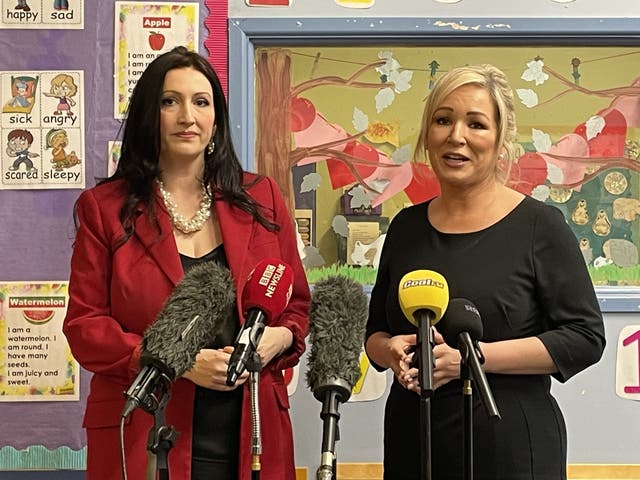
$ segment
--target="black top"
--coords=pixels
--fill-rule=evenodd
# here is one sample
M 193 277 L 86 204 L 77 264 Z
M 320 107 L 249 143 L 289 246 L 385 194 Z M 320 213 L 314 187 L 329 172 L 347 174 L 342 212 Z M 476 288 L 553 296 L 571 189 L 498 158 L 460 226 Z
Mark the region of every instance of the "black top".
M 229 471 L 237 472 L 239 441 L 239 432 L 242 401 L 242 387 L 226 392 L 218 391 L 196 386 L 194 409 L 192 454 L 194 465 L 192 478 L 205 477 L 197 472 L 205 468 L 207 472 Z M 213 261 L 228 268 L 228 266 L 223 245 L 221 244 L 203 257 L 193 258 L 180 254 L 182 265 L 185 272 L 190 268 L 200 263 L 208 261 Z M 233 344 L 239 328 L 236 310 L 234 308 L 234 317 L 225 323 L 221 332 L 208 347 L 215 349 Z M 218 464 L 214 467 L 201 466 L 205 463 Z M 237 474 L 232 474 L 228 478 L 237 478 Z
M 427 215 L 428 202 L 410 207 L 399 212 L 390 225 L 382 252 L 378 276 L 371 295 L 367 335 L 380 331 L 396 334 L 416 333 L 416 329 L 403 315 L 398 300 L 398 283 L 410 271 L 426 269 L 441 273 L 447 281 L 451 298 L 467 298 L 476 305 L 482 318 L 485 342 L 536 336 L 544 343 L 559 371 L 554 377 L 563 382 L 598 360 L 604 348 L 604 328 L 596 296 L 575 237 L 558 210 L 527 196 L 514 210 L 496 224 L 477 232 L 461 234 L 440 233 L 429 223 Z M 546 375 L 488 375 L 488 381 L 503 419 L 494 425 L 488 420 L 476 391 L 474 415 L 475 479 L 566 479 L 566 435 L 563 417 L 550 391 L 550 377 Z M 394 380 L 385 411 L 385 479 L 419 479 L 419 395 L 403 388 Z M 463 409 L 460 380 L 454 380 L 436 390 L 431 400 L 432 470 L 434 480 L 462 478 L 462 431 Z

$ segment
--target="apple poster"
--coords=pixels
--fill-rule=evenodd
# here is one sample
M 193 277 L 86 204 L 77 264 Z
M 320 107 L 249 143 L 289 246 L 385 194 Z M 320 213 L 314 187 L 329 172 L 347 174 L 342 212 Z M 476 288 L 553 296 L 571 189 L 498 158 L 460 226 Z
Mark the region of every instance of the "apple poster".
M 184 46 L 191 50 L 198 50 L 199 3 L 170 3 L 128 2 L 116 1 L 115 6 L 115 38 L 114 61 L 115 68 L 114 83 L 114 118 L 120 119 L 125 116 L 129 98 L 138 79 L 149 63 L 159 55 L 177 46 Z

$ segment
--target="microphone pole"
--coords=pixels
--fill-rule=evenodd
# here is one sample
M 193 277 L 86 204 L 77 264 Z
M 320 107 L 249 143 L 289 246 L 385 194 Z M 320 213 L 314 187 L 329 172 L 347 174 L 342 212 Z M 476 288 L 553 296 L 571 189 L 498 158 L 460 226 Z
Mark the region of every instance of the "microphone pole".
M 337 471 L 336 441 L 340 441 L 339 422 L 340 417 L 339 408 L 340 404 L 347 402 L 350 397 L 352 388 L 346 380 L 335 378 L 329 384 L 320 387 L 316 390 L 317 396 L 324 399 L 320 416 L 323 421 L 323 431 L 321 449 L 321 462 L 316 471 L 316 480 L 335 480 Z
M 481 367 L 481 364 L 484 363 L 484 357 L 477 344 L 477 341 L 472 340 L 468 332 L 463 332 L 459 334 L 459 347 L 461 354 L 462 361 L 469 367 L 471 373 L 471 377 L 477 385 L 480 392 L 481 399 L 488 416 L 491 420 L 499 420 L 501 417 L 484 372 Z
M 420 430 L 421 466 L 421 475 L 424 480 L 431 480 L 431 431 L 430 427 L 431 407 L 430 401 L 433 394 L 433 372 L 434 368 L 433 349 L 434 341 L 433 332 L 431 326 L 435 319 L 435 315 L 432 311 L 425 309 L 415 311 L 414 316 L 417 320 L 418 326 L 416 353 L 418 357 L 419 380 L 421 389 L 420 398 L 420 410 L 419 414 Z
M 262 452 L 261 433 L 261 423 L 259 405 L 259 373 L 261 369 L 261 364 L 259 356 L 257 352 L 253 352 L 251 359 L 247 364 L 247 369 L 250 373 L 249 380 L 249 387 L 251 403 L 251 416 L 252 426 L 251 449 L 252 460 L 251 465 L 251 480 L 260 480 L 261 472 L 261 468 L 260 457 Z
M 463 409 L 464 434 L 463 447 L 463 480 L 473 480 L 473 405 L 472 386 L 469 368 L 463 358 L 460 368 L 460 377 L 462 381 Z
M 431 398 L 434 392 L 433 380 L 434 366 L 433 348 L 435 343 L 433 331 L 431 327 L 438 322 L 447 308 L 449 297 L 449 291 L 447 283 L 443 276 L 436 272 L 428 270 L 418 270 L 409 272 L 403 276 L 398 285 L 398 298 L 401 309 L 406 318 L 417 327 L 416 352 L 418 356 L 418 377 L 421 389 L 420 394 L 420 464 L 422 480 L 431 480 L 431 427 L 430 423 L 431 411 Z
M 488 416 L 492 420 L 499 420 L 501 417 L 495 401 L 490 389 L 484 372 L 481 367 L 481 363 L 484 363 L 484 357 L 477 346 L 477 342 L 472 341 L 467 331 L 459 334 L 459 348 L 461 355 L 461 373 L 460 377 L 463 381 L 464 413 L 464 424 L 465 430 L 463 452 L 465 461 L 464 464 L 464 480 L 473 480 L 473 404 L 472 400 L 473 396 L 472 380 L 478 384 L 482 401 Z
M 166 425 L 165 416 L 165 409 L 170 397 L 169 383 L 162 383 L 158 397 L 159 401 L 157 406 L 153 412 L 154 420 L 154 424 L 149 432 L 147 444 L 148 455 L 147 472 L 147 480 L 169 480 L 169 472 L 168 455 L 169 451 L 173 446 L 178 435 L 174 428 Z
M 479 311 L 471 301 L 463 298 L 450 299 L 447 311 L 438 326 L 444 340 L 449 347 L 458 349 L 461 357 L 460 378 L 462 382 L 464 435 L 463 442 L 463 479 L 468 480 L 473 480 L 473 404 L 472 400 L 473 390 L 472 386 L 474 381 L 480 392 L 481 399 L 489 419 L 493 421 L 500 419 L 500 414 L 492 394 L 485 374 L 481 367 L 485 360 L 478 343 L 477 339 L 482 338 L 483 333 L 482 322 Z

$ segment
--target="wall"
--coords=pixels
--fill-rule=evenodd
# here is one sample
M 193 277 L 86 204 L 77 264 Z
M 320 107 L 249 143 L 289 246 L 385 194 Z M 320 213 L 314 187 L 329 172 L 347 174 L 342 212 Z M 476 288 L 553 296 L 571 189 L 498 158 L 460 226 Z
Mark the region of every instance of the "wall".
M 319 17 L 357 18 L 368 17 L 391 17 L 436 18 L 440 17 L 463 18 L 485 17 L 492 18 L 529 18 L 533 17 L 548 18 L 583 17 L 601 18 L 614 17 L 629 17 L 637 15 L 637 3 L 633 0 L 614 0 L 607 2 L 596 0 L 577 0 L 571 3 L 560 3 L 549 0 L 518 1 L 508 0 L 490 0 L 486 1 L 462 0 L 457 3 L 441 3 L 434 0 L 377 0 L 372 8 L 351 9 L 339 6 L 335 0 L 293 0 L 290 8 L 284 7 L 272 8 L 248 7 L 245 0 L 229 0 L 229 18 L 248 18 L 267 17 L 271 18 L 290 17 L 298 18 Z
M 85 95 L 87 186 L 93 185 L 93 178 L 105 176 L 106 141 L 114 139 L 119 126 L 112 113 L 113 1 L 86 0 L 85 5 L 85 29 L 76 31 L 26 30 L 0 30 L 0 63 L 4 70 L 53 69 L 68 68 L 85 70 Z M 618 331 L 626 325 L 639 323 L 634 313 L 607 313 L 605 317 L 608 345 L 602 362 L 574 378 L 566 385 L 554 385 L 554 391 L 563 407 L 569 427 L 569 460 L 573 463 L 640 463 L 637 451 L 637 441 L 630 426 L 640 424 L 640 414 L 634 402 L 619 400 L 613 392 L 613 372 Z M 71 208 L 80 191 L 49 190 L 45 191 L 1 191 L 0 196 L 0 247 L 4 253 L 0 267 L 0 280 L 59 280 L 67 278 L 73 232 Z M 339 17 L 346 19 L 361 17 L 451 17 L 459 19 L 481 17 L 501 18 L 506 17 L 554 19 L 562 16 L 599 18 L 604 17 L 626 18 L 637 14 L 637 0 L 602 2 L 598 0 L 581 0 L 565 5 L 546 0 L 519 2 L 500 0 L 477 2 L 467 0 L 448 5 L 425 0 L 378 1 L 373 9 L 357 11 L 340 8 L 331 0 L 296 0 L 292 9 L 248 8 L 243 0 L 230 0 L 229 17 L 241 20 L 245 18 L 278 18 Z M 338 448 L 339 462 L 379 462 L 382 456 L 382 432 L 381 423 L 384 400 L 342 405 Z M 320 405 L 305 387 L 302 374 L 297 393 L 291 398 L 296 445 L 296 463 L 313 471 L 319 461 L 321 428 Z M 1 478 L 9 480 L 76 480 L 84 477 L 82 473 L 29 472 L 25 473 L 3 473 Z M 33 405 L 33 415 L 56 416 L 58 411 L 72 409 L 76 424 L 68 428 L 79 428 L 82 405 Z M 11 426 L 19 420 L 17 405 L 2 403 L 0 407 L 0 423 Z M 207 32 L 203 23 L 200 33 L 202 53 Z M 247 101 L 229 94 L 231 105 Z M 86 396 L 88 375 L 84 374 L 81 388 Z M 0 446 L 9 440 L 4 432 L 0 437 Z M 205 18 L 207 11 L 201 0 L 201 17 Z M 246 152 L 249 146 L 246 142 L 239 148 Z M 241 130 L 250 125 L 237 122 Z M 630 303 L 637 303 L 637 297 L 631 296 Z M 29 46 L 20 50 L 17 44 Z
M 114 12 L 115 0 L 84 0 L 84 30 L 56 29 L 0 29 L 0 68 L 5 71 L 38 70 L 84 70 L 85 103 L 84 107 L 86 184 L 89 188 L 107 174 L 108 141 L 116 139 L 120 124 L 113 116 L 113 62 Z M 0 249 L 4 252 L 0 266 L 0 281 L 54 281 L 67 279 L 74 231 L 71 209 L 81 190 L 0 190 Z M 81 402 L 33 402 L 29 404 L 0 402 L 0 423 L 3 427 L 0 437 L 0 448 L 11 445 L 17 431 L 22 437 L 32 429 L 42 434 L 37 424 L 46 425 L 54 443 L 57 429 L 63 429 L 65 438 L 71 435 L 73 448 L 78 448 L 86 443 L 81 425 L 90 375 L 83 370 L 80 382 Z M 37 480 L 54 479 L 74 480 L 84 477 L 84 473 L 27 472 L 21 473 L 0 472 L 0 478 Z M 199 44 L 201 53 L 208 55 L 203 43 L 209 34 L 204 22 L 209 13 L 204 0 L 200 0 Z M 18 2 L 3 0 L 2 7 L 10 11 Z M 32 7 L 48 0 L 28 0 Z M 6 147 L 6 137 L 2 142 L 2 152 Z M 81 0 L 70 0 L 72 6 Z
M 575 33 L 575 18 L 582 26 L 578 30 L 598 32 L 602 39 L 623 32 L 629 34 L 629 44 L 638 45 L 640 41 L 633 25 L 637 20 L 637 9 L 634 1 L 603 2 L 596 0 L 579 0 L 573 3 L 561 4 L 546 0 L 530 2 L 515 2 L 508 0 L 493 0 L 489 2 L 462 1 L 456 4 L 442 4 L 427 0 L 398 0 L 394 2 L 379 1 L 370 9 L 345 9 L 332 0 L 295 1 L 291 8 L 249 8 L 243 0 L 231 0 L 228 7 L 231 26 L 230 49 L 230 77 L 237 80 L 230 85 L 230 101 L 239 150 L 248 163 L 252 157 L 252 104 L 242 94 L 253 89 L 252 46 L 267 46 L 347 44 L 353 40 L 375 45 L 379 35 L 390 41 L 396 31 L 405 44 L 411 44 L 411 35 L 423 35 L 437 19 L 452 19 L 460 26 L 491 23 L 511 23 L 535 37 L 537 28 L 556 31 L 570 36 Z M 622 464 L 638 464 L 637 439 L 633 427 L 640 419 L 637 402 L 621 399 L 615 395 L 616 350 L 620 331 L 626 326 L 640 324 L 636 313 L 640 304 L 637 290 L 613 293 L 600 288 L 598 294 L 605 316 L 607 348 L 601 362 L 562 385 L 554 382 L 552 389 L 563 409 L 568 425 L 569 463 Z M 341 440 L 338 444 L 338 462 L 364 462 L 381 461 L 383 399 L 372 402 L 342 405 L 340 425 Z M 313 405 L 313 395 L 306 391 L 292 397 L 292 413 L 296 439 L 296 458 L 299 465 L 316 466 L 320 457 L 320 404 Z M 605 23 L 618 24 L 608 35 Z M 468 43 L 473 44 L 473 31 L 466 36 Z M 490 22 L 471 21 L 490 17 Z M 514 22 L 500 21 L 515 18 Z M 452 27 L 450 38 L 456 33 Z M 528 23 L 536 24 L 528 29 Z

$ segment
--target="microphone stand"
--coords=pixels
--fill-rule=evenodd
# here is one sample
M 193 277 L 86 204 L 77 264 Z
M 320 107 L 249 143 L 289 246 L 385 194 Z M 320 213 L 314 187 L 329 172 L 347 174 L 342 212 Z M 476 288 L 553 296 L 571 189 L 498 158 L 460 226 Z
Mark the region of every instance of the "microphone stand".
M 431 411 L 431 406 L 430 399 L 434 392 L 433 383 L 433 373 L 434 367 L 433 352 L 434 338 L 431 324 L 435 318 L 435 314 L 429 310 L 421 309 L 415 312 L 418 328 L 416 350 L 418 355 L 419 383 L 421 388 L 420 399 L 420 450 L 421 454 L 420 463 L 421 478 L 424 480 L 431 480 L 431 427 L 430 423 Z
M 459 336 L 459 348 L 461 355 L 461 366 L 460 377 L 463 383 L 464 432 L 463 447 L 464 463 L 463 467 L 464 471 L 463 480 L 473 480 L 473 396 L 472 379 L 478 385 L 482 402 L 490 420 L 499 420 L 501 417 L 481 365 L 485 360 L 477 342 L 471 339 L 467 332 L 462 332 Z
M 337 457 L 335 451 L 335 442 L 340 440 L 339 425 L 340 414 L 339 409 L 340 404 L 347 402 L 351 395 L 351 388 L 345 380 L 337 378 L 331 378 L 323 385 L 321 385 L 314 390 L 314 396 L 323 402 L 322 408 L 320 416 L 323 421 L 323 430 L 321 450 L 321 462 L 316 472 L 316 480 L 336 480 L 337 464 Z
M 460 377 L 462 381 L 463 407 L 464 434 L 463 443 L 463 480 L 473 480 L 473 402 L 471 376 L 467 365 L 463 359 L 460 369 Z
M 165 408 L 170 396 L 170 383 L 163 381 L 159 385 L 158 401 L 154 409 L 145 411 L 153 413 L 154 419 L 154 424 L 149 433 L 147 444 L 148 455 L 147 472 L 146 476 L 147 480 L 168 480 L 169 476 L 168 455 L 169 451 L 173 446 L 178 434 L 172 426 L 165 426 Z
M 261 424 L 259 406 L 259 373 L 261 369 L 261 362 L 258 353 L 254 351 L 250 359 L 247 363 L 247 369 L 250 373 L 249 380 L 249 387 L 251 403 L 251 414 L 252 426 L 251 449 L 252 459 L 251 466 L 251 480 L 259 480 L 261 472 L 260 456 L 262 452 L 261 435 Z

